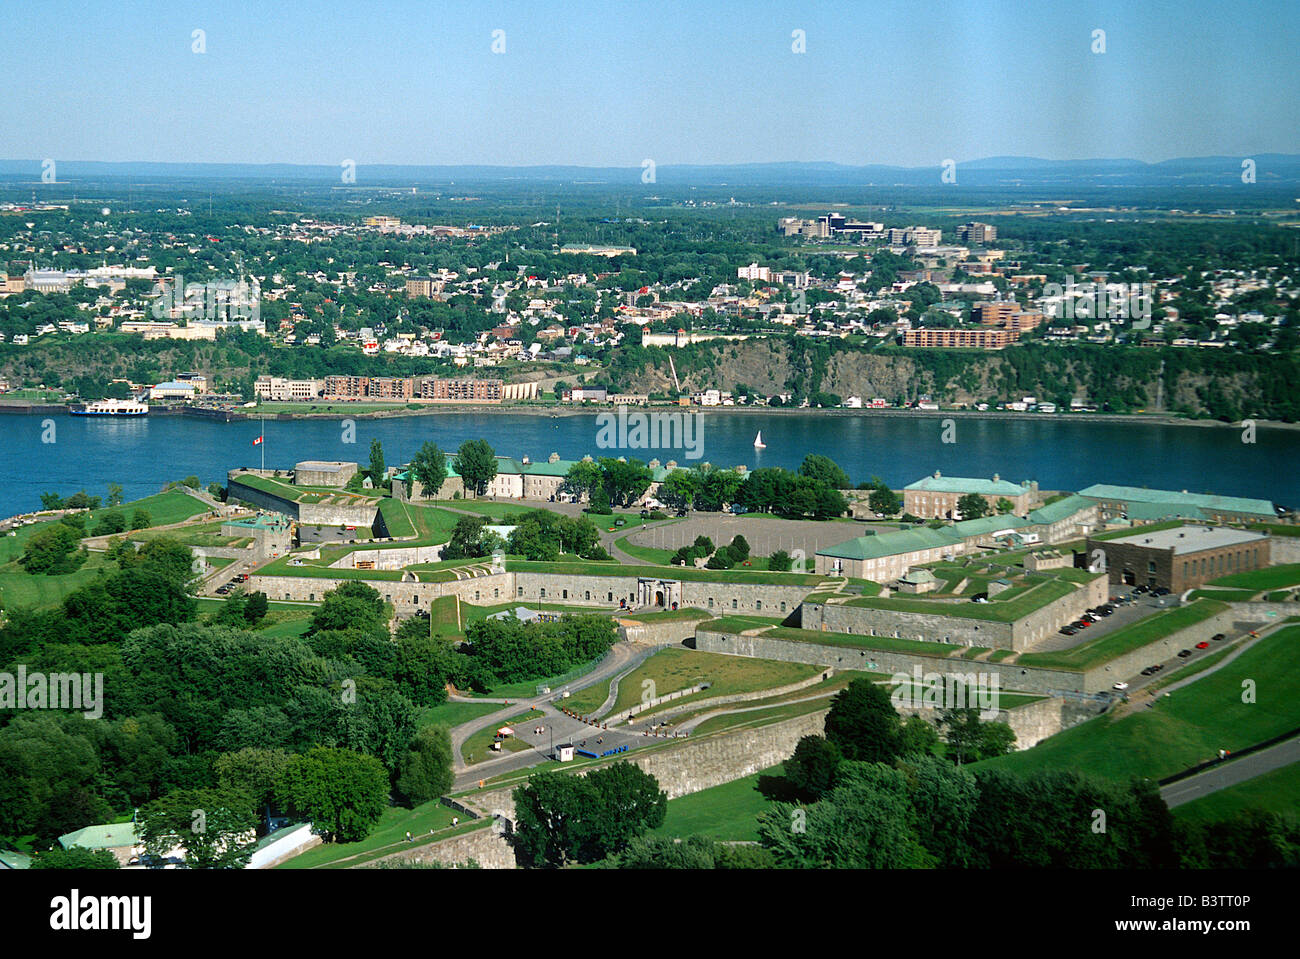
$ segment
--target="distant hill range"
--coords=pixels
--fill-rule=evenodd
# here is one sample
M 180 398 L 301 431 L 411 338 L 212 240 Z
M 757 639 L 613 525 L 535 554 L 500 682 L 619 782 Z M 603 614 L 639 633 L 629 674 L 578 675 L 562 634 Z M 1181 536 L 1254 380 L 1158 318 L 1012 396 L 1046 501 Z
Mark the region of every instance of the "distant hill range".
M 450 166 L 371 165 L 357 161 L 357 186 L 397 186 L 519 182 L 629 186 L 652 193 L 656 186 L 762 187 L 767 186 L 939 186 L 941 166 L 905 167 L 876 164 L 856 166 L 825 162 L 783 162 L 724 165 L 658 165 L 653 183 L 641 184 L 642 167 L 523 166 L 517 167 L 478 165 Z M 1152 163 L 1130 159 L 1047 160 L 1029 157 L 996 157 L 956 162 L 957 184 L 986 187 L 1046 186 L 1187 187 L 1240 186 L 1244 155 L 1182 158 Z M 246 180 L 330 184 L 340 184 L 339 165 L 112 162 L 59 160 L 57 168 L 59 182 L 129 178 L 137 180 Z M 1248 156 L 1255 162 L 1256 182 L 1267 185 L 1300 184 L 1300 154 L 1257 154 Z M 40 160 L 0 160 L 0 179 L 10 182 L 38 182 L 42 167 Z

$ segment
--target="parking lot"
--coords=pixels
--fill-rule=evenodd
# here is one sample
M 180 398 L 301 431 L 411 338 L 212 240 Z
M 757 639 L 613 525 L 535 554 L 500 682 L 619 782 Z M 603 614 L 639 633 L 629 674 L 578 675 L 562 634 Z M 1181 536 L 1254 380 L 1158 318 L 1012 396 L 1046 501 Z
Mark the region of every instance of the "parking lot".
M 1149 594 L 1135 596 L 1132 604 L 1117 606 L 1110 617 L 1099 617 L 1096 623 L 1071 636 L 1055 632 L 1033 648 L 1035 652 L 1057 651 L 1070 649 L 1115 631 L 1162 610 L 1171 608 L 1179 605 L 1177 596 L 1153 597 Z M 1113 587 L 1112 596 L 1127 594 L 1131 587 Z

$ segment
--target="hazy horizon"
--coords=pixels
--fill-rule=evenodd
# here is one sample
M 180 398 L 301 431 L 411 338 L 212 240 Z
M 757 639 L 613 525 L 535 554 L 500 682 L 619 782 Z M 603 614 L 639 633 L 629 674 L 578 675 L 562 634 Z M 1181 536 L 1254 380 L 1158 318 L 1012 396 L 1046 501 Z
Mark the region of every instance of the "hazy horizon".
M 93 162 L 274 164 L 336 166 L 346 158 L 361 166 L 555 166 L 631 169 L 650 157 L 660 166 L 738 165 L 767 162 L 926 167 L 1003 155 L 1053 160 L 1119 158 L 1155 163 L 1174 158 L 1300 153 L 1300 75 L 1291 67 L 1300 38 L 1300 7 L 1282 0 L 1224 7 L 1208 0 L 1142 6 L 1107 0 L 1092 5 L 940 2 L 926 7 L 922 18 L 906 3 L 747 4 L 734 0 L 603 5 L 579 0 L 554 11 L 512 1 L 489 8 L 397 2 L 376 10 L 333 0 L 305 9 L 270 0 L 252 9 L 189 11 L 151 0 L 96 6 L 57 0 L 41 7 L 10 9 L 0 43 L 11 83 L 0 110 L 0 155 Z

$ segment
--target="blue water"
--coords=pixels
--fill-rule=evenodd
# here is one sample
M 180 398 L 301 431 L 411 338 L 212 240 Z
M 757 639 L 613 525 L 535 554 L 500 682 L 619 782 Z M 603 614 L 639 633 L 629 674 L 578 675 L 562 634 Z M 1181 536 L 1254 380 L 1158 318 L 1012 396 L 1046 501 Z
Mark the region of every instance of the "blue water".
M 620 454 L 693 464 L 795 467 L 808 451 L 829 455 L 847 470 L 855 484 L 877 474 L 896 489 L 938 469 L 949 475 L 1034 479 L 1045 489 L 1076 489 L 1098 482 L 1265 498 L 1292 507 L 1300 505 L 1300 430 L 1259 429 L 1254 444 L 1243 443 L 1241 429 L 1166 426 L 1119 421 L 1070 421 L 1055 419 L 956 418 L 954 443 L 943 443 L 940 418 L 863 415 L 813 416 L 709 411 L 700 416 L 700 459 L 689 459 L 684 449 L 599 450 L 597 414 L 563 415 L 455 412 L 432 415 L 355 421 L 355 442 L 347 443 L 342 420 L 268 421 L 265 426 L 265 465 L 284 469 L 303 459 L 367 461 L 371 438 L 381 439 L 389 466 L 403 462 L 426 440 L 453 452 L 465 439 L 486 438 L 499 454 L 544 460 L 552 451 L 567 459 Z M 257 421 L 222 423 L 172 416 L 115 422 L 53 414 L 54 443 L 42 442 L 44 416 L 0 415 L 0 517 L 39 507 L 39 493 L 53 490 L 65 495 L 81 490 L 103 496 L 110 481 L 122 483 L 128 500 L 155 493 L 167 481 L 195 474 L 204 482 L 223 481 L 228 468 L 260 465 Z M 751 445 L 759 429 L 768 448 L 760 452 Z

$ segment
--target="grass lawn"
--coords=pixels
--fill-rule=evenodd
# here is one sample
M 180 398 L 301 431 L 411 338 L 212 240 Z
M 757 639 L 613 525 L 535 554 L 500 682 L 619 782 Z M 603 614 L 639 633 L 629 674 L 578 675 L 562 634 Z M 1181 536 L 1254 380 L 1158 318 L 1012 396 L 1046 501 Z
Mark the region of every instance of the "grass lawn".
M 760 776 L 781 776 L 782 766 L 777 766 L 755 774 L 669 801 L 665 823 L 652 834 L 678 838 L 684 838 L 693 835 L 704 835 L 718 840 L 757 841 L 757 816 L 771 807 L 771 802 L 758 791 L 757 787 Z
M 697 621 L 711 618 L 712 614 L 697 608 L 690 607 L 674 610 L 660 610 L 653 612 L 636 612 L 627 618 L 637 622 L 648 623 L 675 621 Z
M 446 702 L 436 706 L 427 707 L 418 714 L 416 722 L 418 727 L 433 725 L 443 725 L 454 727 L 489 714 L 502 708 L 500 704 L 481 702 L 470 703 L 460 702 Z
M 1133 650 L 1147 645 L 1207 619 L 1230 608 L 1226 603 L 1204 599 L 1197 599 L 1187 605 L 1159 612 L 1090 642 L 1086 642 L 1069 650 L 1022 654 L 1016 662 L 1021 665 L 1086 670 Z
M 1257 809 L 1292 816 L 1300 815 L 1300 761 L 1187 803 L 1174 810 L 1174 816 L 1191 821 L 1208 822 L 1228 818 L 1246 809 Z
M 93 512 L 87 520 L 87 533 L 93 533 L 94 528 L 104 514 L 114 509 L 120 511 L 126 518 L 129 524 L 135 509 L 143 509 L 149 513 L 152 526 L 162 526 L 181 522 L 194 516 L 210 512 L 211 508 L 193 496 L 179 490 L 173 489 L 114 507 L 103 507 Z
M 452 817 L 462 818 L 461 827 L 454 832 L 468 831 L 478 820 L 468 825 L 463 821 L 468 818 L 435 800 L 411 809 L 391 806 L 382 813 L 379 822 L 365 839 L 354 843 L 323 843 L 276 867 L 282 869 L 317 868 L 342 868 L 357 864 L 355 860 L 347 862 L 341 860 L 367 853 L 374 855 L 396 852 L 409 845 L 405 838 L 408 831 L 416 838 L 442 838 L 442 836 L 429 837 L 430 829 L 441 831 L 450 828 Z
M 765 617 L 750 615 L 729 615 L 702 624 L 698 627 L 709 631 L 730 634 L 738 634 L 755 628 L 767 628 L 779 626 L 783 620 L 782 618 Z
M 102 553 L 91 552 L 82 567 L 74 572 L 61 575 L 30 574 L 14 561 L 0 568 L 0 605 L 6 608 L 17 607 L 47 608 L 59 605 L 68 595 L 95 579 L 101 571 L 115 571 L 117 567 L 115 563 L 108 562 Z
M 1244 589 L 1198 589 L 1191 592 L 1190 597 L 1194 599 L 1204 598 L 1218 600 L 1225 602 L 1242 602 L 1249 601 L 1255 594 L 1256 590 Z
M 632 543 L 630 536 L 625 536 L 615 541 L 615 546 L 635 558 L 644 562 L 656 565 L 669 566 L 675 551 L 659 548 L 640 545 Z
M 944 643 L 900 639 L 892 637 L 872 636 L 788 627 L 777 627 L 762 634 L 766 638 L 780 639 L 833 646 L 841 646 L 869 650 L 893 651 L 942 658 L 967 647 Z
M 862 598 L 850 600 L 845 605 L 886 610 L 916 612 L 1006 623 L 1013 622 L 1073 592 L 1077 587 L 1065 579 L 1052 579 L 1040 583 L 1006 601 L 1000 601 L 996 596 L 987 603 L 951 602 L 913 598 Z
M 1256 591 L 1296 585 L 1300 584 L 1300 564 L 1286 564 L 1227 575 L 1211 581 L 1206 585 L 1246 588 Z
M 705 721 L 696 727 L 693 735 L 697 736 L 742 727 L 759 727 L 794 717 L 827 709 L 832 701 L 832 696 L 813 700 L 774 705 L 760 710 L 719 715 Z
M 981 766 L 999 767 L 1026 773 L 1046 769 L 1083 769 L 1096 776 L 1123 781 L 1133 777 L 1163 778 L 1216 755 L 1221 748 L 1235 751 L 1300 726 L 1300 670 L 1295 669 L 1290 654 L 1300 636 L 1300 625 L 1282 629 L 1262 640 L 1230 664 L 1159 701 L 1153 708 L 1144 708 L 1118 719 L 1105 714 L 1048 738 L 1031 749 L 984 761 Z M 1257 681 L 1257 703 L 1242 703 L 1243 680 Z
M 610 715 L 616 715 L 648 698 L 660 697 L 704 682 L 711 683 L 710 687 L 679 701 L 686 705 L 691 697 L 703 699 L 762 690 L 782 686 L 818 675 L 823 669 L 814 665 L 748 658 L 670 647 L 654 654 L 640 666 L 620 680 L 618 694 Z

